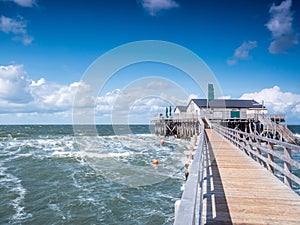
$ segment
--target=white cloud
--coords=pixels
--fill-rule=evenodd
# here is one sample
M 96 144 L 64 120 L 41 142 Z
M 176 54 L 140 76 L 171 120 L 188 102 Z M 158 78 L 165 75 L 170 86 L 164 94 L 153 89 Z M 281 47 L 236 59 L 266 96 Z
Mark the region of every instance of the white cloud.
M 23 65 L 9 65 L 7 66 L 0 66 L 0 110 L 1 118 L 6 118 L 6 121 L 15 121 L 12 119 L 18 115 L 18 121 L 24 120 L 24 124 L 30 121 L 35 121 L 41 122 L 41 118 L 45 118 L 49 117 L 52 122 L 56 119 L 61 122 L 63 119 L 71 124 L 73 104 L 76 95 L 76 107 L 82 108 L 81 112 L 86 112 L 86 109 L 95 108 L 96 116 L 102 122 L 111 122 L 110 117 L 114 110 L 126 110 L 126 98 L 137 99 L 130 107 L 129 111 L 124 112 L 131 115 L 135 119 L 142 121 L 149 121 L 153 115 L 164 111 L 164 107 L 169 104 L 164 99 L 164 97 L 152 96 L 145 98 L 140 98 L 141 92 L 145 89 L 151 89 L 155 88 L 154 92 L 157 93 L 156 89 L 162 90 L 171 86 L 160 82 L 148 82 L 147 85 L 138 85 L 122 93 L 123 95 L 119 96 L 121 90 L 117 89 L 97 97 L 96 102 L 92 95 L 93 93 L 91 87 L 81 82 L 75 82 L 68 85 L 62 85 L 48 81 L 41 77 L 38 81 L 32 80 L 28 77 Z M 122 105 L 115 105 L 117 98 L 121 98 Z M 31 118 L 28 121 L 26 115 Z M 88 116 L 84 114 L 83 116 Z
M 165 106 L 185 105 L 187 98 L 197 98 L 197 95 L 184 96 L 184 99 L 175 96 L 172 100 L 173 93 L 177 90 L 174 86 L 174 91 L 168 92 L 161 91 L 161 92 L 154 91 L 159 94 L 155 96 L 146 94 L 145 97 L 141 97 L 141 91 L 147 91 L 143 85 L 138 85 L 126 93 L 118 89 L 106 93 L 97 97 L 97 101 L 91 97 L 91 88 L 87 85 L 81 82 L 75 82 L 68 85 L 62 85 L 48 81 L 42 78 L 36 81 L 30 79 L 24 69 L 24 65 L 10 65 L 6 66 L 0 66 L 0 110 L 1 118 L 6 118 L 8 122 L 14 122 L 14 117 L 19 121 L 25 123 L 37 121 L 40 123 L 47 122 L 56 123 L 72 123 L 72 112 L 75 95 L 78 103 L 77 106 L 83 108 L 82 112 L 85 112 L 84 108 L 95 108 L 96 122 L 111 123 L 111 116 L 115 109 L 127 111 L 120 115 L 121 120 L 127 114 L 130 122 L 137 122 L 146 123 L 151 120 L 152 116 L 162 113 L 165 114 Z M 252 93 L 246 93 L 241 96 L 241 99 L 254 99 L 259 102 L 264 101 L 270 113 L 285 114 L 289 120 L 300 121 L 300 95 L 289 92 L 282 92 L 278 86 L 270 88 L 262 89 L 261 91 Z M 122 105 L 118 108 L 115 104 L 126 104 L 130 102 L 129 111 L 126 109 L 126 105 Z M 158 87 L 154 83 L 148 82 L 149 87 Z M 169 89 L 165 89 L 165 85 L 161 84 L 164 90 L 168 90 L 173 87 L 169 85 Z M 132 101 L 126 101 L 127 98 Z M 157 84 L 160 84 L 159 80 Z
M 282 92 L 280 88 L 281 87 L 275 86 L 273 86 L 275 87 L 262 89 L 261 91 L 252 93 L 246 93 L 244 94 L 239 98 L 244 99 L 253 99 L 261 103 L 263 100 L 265 105 L 268 109 L 270 113 L 281 114 L 286 114 L 287 117 L 290 118 L 300 119 L 300 95 L 289 92 Z
M 160 114 L 166 115 L 165 114 L 166 110 L 166 106 L 169 110 L 170 102 L 167 101 L 161 98 L 155 97 L 148 97 L 140 100 L 136 102 L 135 103 L 131 108 L 131 109 L 129 113 L 129 123 L 150 123 L 151 119 L 152 119 Z M 174 108 L 175 107 L 171 108 L 174 109 Z
M 257 42 L 255 41 L 246 41 L 248 42 L 243 42 L 235 51 L 233 57 L 227 60 L 227 64 L 230 65 L 234 65 L 240 60 L 246 60 L 251 59 L 250 55 L 249 54 L 250 50 L 251 50 L 257 47 Z
M 293 29 L 292 23 L 293 21 L 293 14 L 291 10 L 292 4 L 292 0 L 286 0 L 281 2 L 281 4 L 277 6 L 274 3 L 271 7 L 269 11 L 271 17 L 266 26 L 272 33 L 272 41 L 269 47 L 269 52 L 273 54 L 278 54 L 285 53 L 294 46 L 298 44 L 298 35 Z
M 168 106 L 168 103 L 162 99 L 154 97 L 150 97 L 142 99 L 139 101 L 135 102 L 135 103 L 131 108 L 131 113 L 135 116 L 139 116 L 145 117 L 146 114 L 151 114 L 147 116 L 152 116 L 158 113 L 159 113 L 163 112 L 166 106 Z
M 25 7 L 34 7 L 32 6 L 36 5 L 36 0 L 0 0 L 0 1 L 7 2 L 12 2 L 20 6 Z
M 86 113 L 95 112 L 95 118 L 96 122 L 105 123 L 117 122 L 126 123 L 126 119 L 133 123 L 148 123 L 154 115 L 161 113 L 165 114 L 165 107 L 180 105 L 185 105 L 188 97 L 193 98 L 199 97 L 195 95 L 189 96 L 185 94 L 174 84 L 170 82 L 163 83 L 161 79 L 155 77 L 136 81 L 137 83 L 131 86 L 127 86 L 124 90 L 117 89 L 103 94 L 95 99 L 93 96 L 96 92 L 88 85 L 82 82 L 74 82 L 68 85 L 63 85 L 47 81 L 44 77 L 37 80 L 30 79 L 25 70 L 23 65 L 9 65 L 7 66 L 0 66 L 0 110 L 1 118 L 5 118 L 5 123 L 35 123 L 35 121 L 39 123 L 72 123 L 72 111 L 75 107 L 73 103 L 76 95 L 76 104 L 79 114 L 75 116 L 89 117 Z M 112 116 L 115 116 L 113 121 Z
M 18 21 L 14 19 L 3 16 L 1 16 L 0 21 L 0 27 L 2 31 L 8 34 L 10 33 L 17 34 L 26 34 L 26 22 L 21 19 Z
M 29 84 L 30 84 L 26 73 L 23 68 L 23 65 L 11 65 L 7 66 L 0 66 L 0 99 L 9 102 L 19 104 L 23 103 L 27 103 L 33 100 L 32 96 L 31 96 L 29 88 Z
M 179 4 L 173 0 L 141 0 L 141 3 L 144 9 L 148 11 L 151 16 L 155 16 L 161 11 L 179 7 Z
M 35 4 L 35 0 L 10 0 L 17 4 L 23 7 L 33 7 Z
M 113 109 L 114 104 L 120 92 L 120 89 L 116 89 L 116 90 L 109 92 L 108 91 L 105 95 L 97 97 L 97 101 L 96 110 L 98 113 L 98 114 L 102 115 L 106 114 L 110 114 Z
M 228 96 L 221 96 L 216 99 L 231 99 L 231 96 L 227 95 Z
M 196 99 L 200 97 L 199 96 L 195 94 L 190 94 L 188 98 L 188 101 L 186 102 L 190 103 L 188 102 L 192 99 Z M 183 105 L 187 105 L 188 104 L 183 104 Z
M 43 77 L 37 81 L 34 81 L 29 79 L 23 65 L 9 65 L 7 66 L 0 66 L 0 113 L 7 113 L 11 112 L 16 113 L 30 113 L 35 112 L 39 113 L 60 112 L 69 111 L 72 109 L 75 95 L 78 94 L 77 102 L 79 107 L 85 107 L 93 105 L 94 103 L 93 99 L 89 98 L 90 94 L 89 95 L 90 88 L 82 82 L 75 82 L 68 85 L 62 85 L 55 83 L 47 82 Z M 80 91 L 77 92 L 78 87 L 80 87 Z
M 13 40 L 17 41 L 21 41 L 24 45 L 28 45 L 32 43 L 33 39 L 33 37 L 27 34 L 27 25 L 26 21 L 24 21 L 22 17 L 19 17 L 18 20 L 12 18 L 6 17 L 2 15 L 0 18 L 0 30 L 5 33 L 8 34 L 12 34 L 14 35 Z
M 49 109 L 54 109 L 58 111 L 63 111 L 67 109 L 70 109 L 73 105 L 75 95 L 79 86 L 84 86 L 84 84 L 77 82 L 72 83 L 69 85 L 60 85 L 53 83 L 49 83 L 45 83 L 38 86 L 31 86 L 32 88 L 32 93 L 35 97 L 35 100 L 40 102 L 46 110 Z M 82 102 L 81 106 L 84 106 L 88 104 L 86 100 Z M 81 87 L 82 91 L 84 87 Z
M 98 97 L 97 102 L 96 112 L 99 121 L 104 120 L 99 116 L 105 116 L 114 123 L 125 123 L 128 119 L 132 122 L 141 122 L 148 123 L 154 115 L 165 112 L 165 107 L 187 104 L 186 99 L 187 101 L 188 96 L 180 87 L 173 82 L 169 80 L 156 77 L 149 77 L 144 79 L 140 79 L 132 83 L 121 90 L 117 89 L 104 95 Z
M 40 86 L 46 83 L 45 79 L 43 78 L 39 79 L 37 82 L 33 81 L 31 82 L 31 86 L 33 87 L 38 86 Z

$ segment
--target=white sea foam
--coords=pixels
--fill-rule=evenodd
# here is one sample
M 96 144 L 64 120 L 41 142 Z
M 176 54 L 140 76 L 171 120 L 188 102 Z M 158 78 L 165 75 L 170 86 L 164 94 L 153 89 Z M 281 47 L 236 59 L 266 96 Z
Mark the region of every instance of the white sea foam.
M 12 191 L 17 193 L 18 195 L 18 197 L 13 200 L 12 199 L 12 204 L 16 212 L 12 217 L 12 220 L 18 222 L 32 217 L 32 214 L 25 212 L 25 210 L 23 206 L 21 206 L 25 198 L 26 193 L 26 189 L 22 186 L 20 180 L 17 180 L 17 186 L 10 191 Z
M 65 151 L 57 150 L 56 148 L 56 150 L 48 156 L 52 157 L 50 156 L 57 157 L 69 157 L 74 158 L 72 157 L 77 157 L 81 154 L 79 154 L 75 152 Z
M 66 220 L 66 218 L 63 213 L 63 212 L 58 205 L 59 204 L 48 204 L 48 207 L 53 211 L 60 217 L 64 220 Z
M 152 134 L 139 134 L 136 136 L 141 137 L 156 137 Z
M 77 172 L 73 172 L 71 175 L 71 179 L 72 177 L 74 187 L 75 187 L 79 190 L 80 190 L 81 195 L 80 193 L 77 197 L 77 199 L 82 203 L 88 203 L 86 202 L 93 204 L 93 205 L 97 203 L 98 201 L 94 198 L 89 195 L 93 192 L 90 189 L 84 185 L 80 184 L 80 182 L 76 176 Z
M 82 151 L 78 152 L 62 151 L 55 151 L 49 156 L 52 157 L 65 157 L 81 159 L 84 158 L 99 158 L 97 159 L 106 158 L 112 158 L 127 157 L 131 155 L 133 153 L 127 152 L 117 153 L 106 153 L 88 152 Z
M 2 165 L 4 164 L 0 164 L 0 184 L 6 188 L 9 193 L 13 193 L 18 197 L 16 197 L 9 202 L 9 204 L 13 206 L 15 212 L 11 217 L 11 222 L 14 223 L 18 223 L 22 221 L 31 217 L 32 217 L 32 214 L 26 212 L 24 207 L 22 205 L 24 201 L 27 190 L 23 187 L 20 179 L 13 175 L 7 172 L 7 168 Z

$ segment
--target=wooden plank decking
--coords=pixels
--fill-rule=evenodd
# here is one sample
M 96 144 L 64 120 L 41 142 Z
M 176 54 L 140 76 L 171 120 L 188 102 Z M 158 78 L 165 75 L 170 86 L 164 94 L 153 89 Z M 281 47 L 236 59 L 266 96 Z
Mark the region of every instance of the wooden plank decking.
M 208 129 L 206 132 L 208 136 L 210 149 L 206 152 L 206 160 L 207 166 L 205 170 L 204 189 L 203 212 L 202 216 L 204 224 L 295 224 L 300 225 L 300 197 L 274 176 L 266 169 L 261 166 L 236 147 L 213 130 Z

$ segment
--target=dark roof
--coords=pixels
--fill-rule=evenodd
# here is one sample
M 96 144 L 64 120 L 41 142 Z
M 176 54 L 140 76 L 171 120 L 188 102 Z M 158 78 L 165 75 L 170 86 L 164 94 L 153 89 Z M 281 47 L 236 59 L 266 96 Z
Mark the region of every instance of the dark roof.
M 181 112 L 186 112 L 187 106 L 176 106 L 176 107 L 174 110 L 175 112 L 176 108 L 178 108 Z
M 209 108 L 266 108 L 254 100 L 248 100 L 230 99 L 215 99 L 213 100 L 209 100 L 208 103 Z M 194 99 L 190 100 L 192 101 L 200 108 L 206 108 L 207 106 L 207 99 Z

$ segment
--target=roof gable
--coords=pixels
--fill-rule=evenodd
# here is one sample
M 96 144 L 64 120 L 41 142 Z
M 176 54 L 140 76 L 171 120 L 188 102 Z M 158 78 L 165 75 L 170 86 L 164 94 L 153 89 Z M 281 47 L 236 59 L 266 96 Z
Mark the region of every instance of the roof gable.
M 181 112 L 186 112 L 187 106 L 176 106 L 176 107 L 174 110 L 175 112 L 176 108 L 178 108 L 178 110 Z

